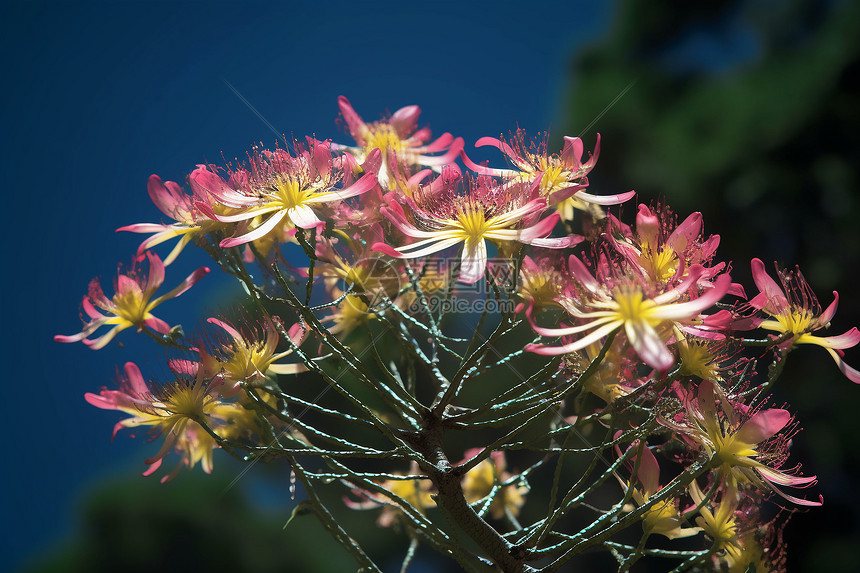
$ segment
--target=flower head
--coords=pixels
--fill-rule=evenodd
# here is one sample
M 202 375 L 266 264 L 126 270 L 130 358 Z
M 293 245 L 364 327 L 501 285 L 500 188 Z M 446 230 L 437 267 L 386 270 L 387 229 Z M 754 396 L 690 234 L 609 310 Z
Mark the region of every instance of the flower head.
M 778 435 L 793 419 L 787 410 L 775 408 L 756 410 L 734 404 L 720 392 L 715 392 L 715 386 L 706 380 L 700 383 L 697 398 L 687 400 L 687 414 L 685 423 L 662 419 L 661 423 L 698 443 L 716 463 L 720 473 L 731 487 L 736 487 L 740 484 L 751 484 L 762 490 L 774 492 L 788 500 L 799 505 L 816 506 L 822 503 L 793 497 L 781 491 L 776 485 L 807 487 L 816 483 L 816 476 L 802 477 L 789 474 L 777 469 L 786 458 L 787 438 Z
M 509 482 L 513 476 L 506 471 L 506 464 L 504 452 L 494 450 L 489 458 L 485 459 L 465 473 L 462 479 L 461 484 L 466 500 L 469 504 L 475 504 L 483 500 L 492 494 L 489 510 L 491 516 L 496 519 L 501 519 L 507 514 L 516 517 L 525 502 L 525 496 L 528 492 L 528 487 Z M 482 449 L 477 448 L 465 451 L 463 463 L 479 454 Z
M 155 293 L 164 281 L 164 265 L 157 255 L 147 252 L 146 256 L 149 262 L 149 271 L 148 278 L 135 268 L 128 272 L 119 274 L 115 283 L 115 295 L 109 299 L 105 296 L 97 278 L 91 281 L 88 294 L 83 298 L 82 307 L 90 319 L 80 333 L 71 336 L 57 335 L 53 339 L 58 342 L 73 342 L 82 341 L 93 350 L 102 348 L 119 332 L 133 326 L 140 330 L 146 327 L 163 334 L 170 332 L 170 326 L 162 320 L 152 315 L 151 311 L 164 301 L 180 296 L 211 270 L 206 267 L 200 267 L 175 288 L 162 296 L 153 299 Z M 93 341 L 87 338 L 102 326 L 114 326 L 107 333 Z
M 190 468 L 200 461 L 206 473 L 212 472 L 212 451 L 216 446 L 214 439 L 199 424 L 210 424 L 217 409 L 217 399 L 213 393 L 215 381 L 200 374 L 190 381 L 179 377 L 171 383 L 152 389 L 147 385 L 138 367 L 129 361 L 124 368 L 125 375 L 120 381 L 120 390 L 103 390 L 98 394 L 86 393 L 85 398 L 88 403 L 99 408 L 120 410 L 132 416 L 117 423 L 113 431 L 114 437 L 119 429 L 143 426 L 150 427 L 153 438 L 160 436 L 165 439 L 158 453 L 145 461 L 150 466 L 143 475 L 150 475 L 159 468 L 166 454 L 174 449 L 181 454 L 182 461 L 172 472 L 162 478 L 162 482 L 173 478 L 183 463 Z
M 498 148 L 512 164 L 513 169 L 496 169 L 476 164 L 462 152 L 461 156 L 467 167 L 477 173 L 525 183 L 550 205 L 556 205 L 566 202 L 561 215 L 572 215 L 567 209 L 574 207 L 589 211 L 589 205 L 612 205 L 619 204 L 633 197 L 634 191 L 614 195 L 604 196 L 595 195 L 581 191 L 589 185 L 586 176 L 593 168 L 599 155 L 600 136 L 598 135 L 594 153 L 587 162 L 582 162 L 584 147 L 581 139 L 577 137 L 565 137 L 563 151 L 559 154 L 549 154 L 545 141 L 538 143 L 526 143 L 524 130 L 519 130 L 509 143 L 502 139 L 483 137 L 476 142 L 475 147 L 490 146 Z M 567 220 L 573 216 L 564 216 Z
M 465 193 L 459 193 L 453 188 L 407 201 L 414 222 L 410 222 L 402 207 L 393 198 L 382 212 L 403 234 L 418 241 L 395 249 L 384 243 L 373 244 L 374 249 L 399 258 L 419 258 L 463 243 L 459 280 L 467 284 L 473 284 L 482 278 L 487 264 L 487 240 L 500 243 L 513 241 L 550 248 L 565 248 L 580 242 L 582 237 L 573 236 L 556 239 L 545 238 L 559 220 L 556 214 L 527 226 L 523 223 L 538 216 L 547 207 L 542 200 L 528 200 L 521 185 L 497 186 L 486 178 L 466 179 L 467 189 Z
M 697 527 L 684 527 L 686 520 L 679 511 L 679 500 L 675 498 L 667 498 L 651 506 L 642 516 L 643 530 L 646 535 L 659 534 L 671 539 L 687 537 L 697 534 L 701 529 Z M 636 477 L 639 487 L 633 487 L 631 495 L 636 505 L 641 506 L 647 504 L 650 498 L 662 489 L 659 483 L 660 477 L 660 469 L 656 458 L 647 446 L 640 446 L 640 442 L 636 440 L 630 445 L 630 449 L 634 449 L 638 452 L 631 456 L 628 465 L 632 469 L 638 465 L 638 471 Z M 616 446 L 617 455 L 621 456 L 620 448 Z M 617 432 L 616 439 L 620 436 L 621 432 Z M 622 480 L 622 485 L 628 487 Z
M 815 331 L 828 328 L 837 308 L 839 298 L 837 291 L 833 292 L 834 300 L 823 312 L 816 296 L 809 286 L 799 269 L 792 271 L 782 271 L 778 273 L 781 285 L 776 283 L 767 273 L 762 261 L 756 258 L 752 262 L 752 272 L 755 283 L 761 292 L 748 302 L 753 307 L 767 313 L 773 319 L 758 321 L 758 327 L 776 332 L 789 338 L 789 345 L 812 344 L 823 347 L 833 358 L 842 373 L 853 382 L 860 383 L 860 372 L 846 364 L 842 357 L 844 349 L 853 347 L 860 343 L 860 331 L 855 327 L 841 335 L 826 337 L 814 335 Z
M 179 241 L 164 261 L 165 266 L 170 265 L 178 256 L 184 248 L 204 228 L 198 221 L 198 211 L 193 205 L 193 197 L 184 194 L 177 183 L 170 181 L 164 182 L 156 175 L 150 175 L 147 184 L 147 190 L 154 204 L 166 215 L 177 222 L 170 224 L 135 224 L 122 227 L 116 231 L 126 231 L 138 233 L 153 233 L 150 237 L 143 241 L 138 250 L 139 254 L 146 250 L 171 239 L 179 237 Z
M 395 523 L 402 516 L 402 501 L 424 515 L 426 509 L 431 508 L 436 505 L 431 495 L 433 491 L 433 485 L 429 478 L 417 475 L 417 465 L 413 463 L 411 475 L 393 474 L 402 478 L 386 479 L 381 481 L 377 484 L 392 494 L 390 497 L 377 491 L 371 491 L 346 482 L 352 489 L 352 493 L 359 497 L 360 501 L 356 502 L 344 496 L 343 502 L 352 509 L 366 509 L 383 508 L 377 520 L 377 524 L 382 527 L 387 527 Z
M 220 376 L 224 383 L 219 389 L 219 393 L 226 398 L 234 397 L 240 390 L 242 383 L 260 381 L 273 374 L 293 374 L 306 371 L 307 367 L 303 363 L 291 364 L 276 364 L 275 362 L 291 354 L 291 349 L 276 354 L 276 350 L 280 337 L 274 324 L 270 321 L 263 322 L 263 339 L 256 334 L 244 335 L 227 322 L 214 318 L 209 318 L 208 322 L 222 328 L 232 339 L 230 343 L 219 345 L 214 359 L 221 371 Z M 288 333 L 293 344 L 300 345 L 305 333 L 300 324 L 294 324 Z
M 678 302 L 684 296 L 689 296 L 688 291 L 695 291 L 704 270 L 700 265 L 691 267 L 686 278 L 675 287 L 658 294 L 648 293 L 650 284 L 629 276 L 619 276 L 613 285 L 598 281 L 578 258 L 572 255 L 569 260 L 569 269 L 581 288 L 582 296 L 559 298 L 560 304 L 582 324 L 559 328 L 544 328 L 532 323 L 534 330 L 542 336 L 579 336 L 574 341 L 560 346 L 527 345 L 527 350 L 541 354 L 551 355 L 564 354 L 584 348 L 622 327 L 629 343 L 644 362 L 660 370 L 667 370 L 675 363 L 675 358 L 666 346 L 667 327 L 692 323 L 700 314 L 722 298 L 732 281 L 728 275 L 720 275 L 701 296 Z
M 431 135 L 429 128 L 416 129 L 421 109 L 413 104 L 399 109 L 386 120 L 367 123 L 359 116 L 345 96 L 339 96 L 338 105 L 351 135 L 359 147 L 334 146 L 339 149 L 347 149 L 361 162 L 375 149 L 380 149 L 383 164 L 378 173 L 379 183 L 386 189 L 391 188 L 391 180 L 401 172 L 400 163 L 408 170 L 414 166 L 439 168 L 454 162 L 463 147 L 463 138 L 455 138 L 449 133 L 445 133 L 434 141 L 427 143 Z M 442 151 L 443 155 L 434 155 Z
M 352 183 L 352 172 L 342 170 L 340 158 L 333 159 L 330 143 L 309 139 L 308 146 L 296 144 L 296 157 L 281 148 L 274 151 L 263 150 L 252 155 L 249 170 L 242 169 L 231 175 L 230 184 L 226 183 L 215 173 L 204 168 L 197 169 L 190 176 L 197 186 L 207 191 L 215 202 L 235 210 L 234 214 L 220 215 L 207 202 L 199 201 L 194 204 L 210 219 L 226 223 L 250 223 L 256 219 L 260 224 L 251 230 L 241 226 L 238 235 L 221 241 L 220 246 L 226 248 L 241 245 L 267 236 L 286 218 L 296 227 L 308 229 L 324 225 L 314 210 L 366 192 L 376 185 L 376 176 L 371 170 Z M 365 164 L 378 161 L 379 152 L 369 154 Z M 344 180 L 351 182 L 342 187 L 336 186 Z

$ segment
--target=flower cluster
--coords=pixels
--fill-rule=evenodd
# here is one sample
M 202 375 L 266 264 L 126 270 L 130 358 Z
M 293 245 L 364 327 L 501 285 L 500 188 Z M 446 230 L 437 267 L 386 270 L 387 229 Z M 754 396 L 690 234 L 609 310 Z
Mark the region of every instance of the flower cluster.
M 183 467 L 213 470 L 213 452 L 219 448 L 245 461 L 284 458 L 309 497 L 304 503 L 367 571 L 379 570 L 317 491 L 338 486 L 347 509 L 378 509 L 377 524 L 404 529 L 412 541 L 403 570 L 419 544 L 426 544 L 471 570 L 484 570 L 489 561 L 503 571 L 554 570 L 582 551 L 603 547 L 625 572 L 639 559 L 682 559 L 682 565 L 733 571 L 783 569 L 782 517 L 767 513 L 773 505 L 816 507 L 823 499 L 796 491 L 815 486 L 818 479 L 786 464 L 798 425 L 789 409 L 768 407 L 768 392 L 800 344 L 823 346 L 849 380 L 860 384 L 860 373 L 845 363 L 844 351 L 860 344 L 857 327 L 837 336 L 821 336 L 834 319 L 839 295 L 824 311 L 800 271 L 777 270 L 777 283 L 757 258 L 750 262 L 757 293 L 750 298 L 718 255 L 719 235 L 705 235 L 700 212 L 680 220 L 665 204 L 632 204 L 633 191 L 597 194 L 588 179 L 597 162 L 600 138 L 586 158 L 583 140 L 567 136 L 554 153 L 547 137 L 531 141 L 522 130 L 509 137 L 481 137 L 474 145 L 501 151 L 506 168 L 477 163 L 466 154 L 463 138 L 418 127 L 419 107 L 407 106 L 377 121 L 367 123 L 343 96 L 337 102 L 352 143 L 309 137 L 272 149 L 254 148 L 244 161 L 199 165 L 187 176 L 190 192 L 153 174 L 146 183 L 149 196 L 168 222 L 126 225 L 117 230 L 150 235 L 139 245 L 131 269 L 119 272 L 111 299 L 94 279 L 83 301 L 84 325 L 80 333 L 54 339 L 102 349 L 121 331 L 133 327 L 174 352 L 166 382 L 147 381 L 134 363 L 126 362 L 116 388 L 84 395 L 89 404 L 126 415 L 113 429 L 145 427 L 162 445 L 147 462 L 146 476 L 155 472 L 170 453 L 180 460 L 162 479 L 169 480 Z M 160 303 L 183 294 L 210 270 L 201 266 L 171 291 L 156 297 L 170 266 L 191 243 L 205 251 L 246 292 L 223 316 L 207 317 L 198 333 L 189 334 L 151 314 Z M 652 546 L 652 537 L 700 539 L 670 550 Z M 606 510 L 604 483 L 620 482 L 620 499 Z M 633 525 L 642 525 L 638 545 L 617 534 Z M 155 250 L 178 238 L 163 263 Z M 636 211 L 630 224 L 621 221 L 625 209 Z

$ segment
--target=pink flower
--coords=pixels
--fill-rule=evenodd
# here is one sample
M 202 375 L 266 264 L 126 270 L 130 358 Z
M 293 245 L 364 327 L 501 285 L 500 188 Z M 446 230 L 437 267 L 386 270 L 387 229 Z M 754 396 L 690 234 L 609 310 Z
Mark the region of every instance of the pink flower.
M 725 295 L 731 281 L 728 275 L 720 275 L 701 296 L 682 302 L 677 302 L 697 284 L 704 270 L 700 264 L 692 266 L 684 280 L 674 288 L 651 296 L 648 292 L 648 284 L 629 277 L 619 279 L 613 287 L 597 281 L 580 260 L 572 255 L 569 260 L 569 269 L 582 289 L 582 298 L 563 297 L 558 300 L 566 310 L 582 323 L 574 326 L 558 328 L 542 328 L 532 322 L 533 329 L 542 336 L 579 336 L 574 341 L 560 346 L 527 345 L 526 350 L 545 355 L 557 355 L 581 350 L 622 327 L 629 343 L 645 363 L 659 370 L 668 370 L 676 359 L 666 346 L 665 337 L 658 331 L 661 327 L 690 324 Z
M 138 254 L 148 249 L 176 237 L 180 237 L 179 241 L 164 261 L 164 265 L 168 266 L 174 261 L 184 248 L 200 230 L 201 226 L 197 224 L 197 213 L 192 204 L 192 197 L 183 194 L 178 184 L 171 181 L 164 182 L 156 175 L 151 175 L 147 183 L 147 190 L 154 204 L 166 215 L 177 222 L 172 224 L 155 224 L 141 223 L 121 227 L 116 231 L 126 231 L 138 233 L 152 233 L 154 234 L 142 242 L 138 250 Z
M 88 403 L 99 408 L 119 410 L 132 416 L 117 423 L 114 428 L 113 436 L 122 428 L 149 426 L 154 437 L 161 436 L 165 439 L 158 453 L 145 461 L 150 465 L 143 475 L 149 476 L 160 467 L 165 456 L 174 448 L 182 457 L 180 464 L 162 479 L 162 483 L 173 478 L 183 464 L 192 467 L 199 461 L 207 474 L 212 472 L 212 451 L 217 446 L 214 440 L 199 424 L 209 422 L 212 415 L 217 416 L 218 406 L 213 391 L 212 381 L 198 374 L 192 383 L 179 379 L 158 389 L 151 389 L 144 380 L 139 369 L 134 363 L 129 362 L 124 365 L 125 376 L 120 381 L 120 390 L 103 390 L 98 394 L 88 393 L 84 396 Z
M 244 335 L 231 325 L 215 318 L 209 318 L 208 322 L 221 328 L 232 338 L 232 343 L 220 346 L 216 359 L 222 371 L 220 375 L 225 384 L 219 388 L 219 393 L 226 398 L 234 397 L 241 389 L 241 383 L 261 380 L 268 376 L 279 374 L 294 374 L 308 370 L 304 363 L 288 364 L 280 364 L 275 362 L 293 353 L 292 348 L 280 353 L 275 353 L 280 338 L 274 324 L 269 321 L 263 323 L 264 340 L 256 335 Z M 300 345 L 307 331 L 297 323 L 290 328 L 288 333 L 293 344 Z
M 554 205 L 572 197 L 581 203 L 590 203 L 596 205 L 615 205 L 626 201 L 634 196 L 634 191 L 614 195 L 602 196 L 587 193 L 581 190 L 588 186 L 586 175 L 593 169 L 599 155 L 600 137 L 598 133 L 594 154 L 587 162 L 582 162 L 584 147 L 580 137 L 566 137 L 561 154 L 549 154 L 545 143 L 527 145 L 524 138 L 524 131 L 520 130 L 510 144 L 501 139 L 483 137 L 476 142 L 475 147 L 494 146 L 504 153 L 513 165 L 514 169 L 498 169 L 475 164 L 463 152 L 461 156 L 467 167 L 473 171 L 482 175 L 500 177 L 508 181 L 517 181 L 524 182 L 536 189 L 538 196 L 546 198 L 549 205 Z
M 736 487 L 738 483 L 751 483 L 761 489 L 769 490 L 796 504 L 810 506 L 822 505 L 823 500 L 816 502 L 793 497 L 781 491 L 776 485 L 784 485 L 796 487 L 807 487 L 816 483 L 816 476 L 800 477 L 791 475 L 776 469 L 787 456 L 788 439 L 779 439 L 776 435 L 788 425 L 793 416 L 786 410 L 774 408 L 754 411 L 741 405 L 735 406 L 725 395 L 715 393 L 715 386 L 709 381 L 701 381 L 696 399 L 687 399 L 687 414 L 685 423 L 661 419 L 662 424 L 690 438 L 701 446 L 719 465 L 718 469 L 731 487 Z
M 415 105 L 407 106 L 398 110 L 387 120 L 367 123 L 357 114 L 347 98 L 341 95 L 338 99 L 338 105 L 352 137 L 360 147 L 335 146 L 336 149 L 346 149 L 362 162 L 375 149 L 379 149 L 382 156 L 382 167 L 378 173 L 379 183 L 387 189 L 391 178 L 399 171 L 397 163 L 402 162 L 408 167 L 421 166 L 439 168 L 454 162 L 463 147 L 463 140 L 446 133 L 431 143 L 427 143 L 431 135 L 429 128 L 416 129 L 420 108 Z M 443 155 L 431 155 L 443 151 Z
M 774 319 L 759 321 L 757 327 L 789 336 L 791 345 L 804 344 L 813 344 L 823 347 L 832 356 L 841 372 L 854 383 L 860 383 L 860 372 L 846 364 L 842 357 L 844 349 L 853 347 L 860 343 L 860 331 L 855 327 L 841 335 L 826 337 L 815 336 L 812 332 L 829 327 L 838 305 L 838 293 L 833 291 L 834 301 L 822 312 L 819 302 L 800 271 L 778 271 L 781 287 L 768 275 L 762 261 L 756 258 L 751 261 L 753 278 L 760 292 L 748 303 L 754 308 L 761 310 Z
M 467 179 L 467 193 L 461 194 L 450 188 L 431 195 L 424 195 L 415 199 L 405 198 L 415 223 L 410 222 L 401 206 L 393 199 L 389 200 L 387 208 L 382 209 L 383 214 L 405 235 L 418 241 L 395 249 L 384 243 L 376 243 L 371 248 L 395 257 L 410 259 L 427 256 L 463 242 L 459 280 L 466 284 L 473 284 L 482 278 L 487 264 L 486 240 L 501 243 L 512 241 L 548 248 L 566 248 L 582 241 L 583 237 L 545 238 L 559 221 L 556 213 L 524 228 L 524 221 L 536 218 L 546 207 L 546 202 L 540 199 L 528 201 L 521 185 L 497 186 L 485 177 L 477 180 Z
M 697 527 L 685 527 L 687 519 L 679 512 L 679 499 L 675 497 L 666 499 L 655 504 L 642 515 L 643 529 L 647 536 L 653 533 L 672 539 L 688 537 L 697 534 L 701 529 Z M 630 495 L 638 507 L 648 503 L 649 499 L 661 490 L 660 479 L 660 469 L 656 458 L 650 449 L 646 446 L 641 449 L 641 458 L 638 462 L 638 470 L 636 478 L 640 487 L 634 487 Z M 638 456 L 634 454 L 629 460 L 628 466 L 631 471 L 637 464 L 636 460 Z M 640 442 L 636 440 L 629 446 L 638 450 Z M 616 452 L 619 457 L 622 455 L 620 447 L 616 445 Z M 620 430 L 615 436 L 617 440 L 622 433 Z M 626 488 L 631 486 L 622 482 L 622 486 Z
M 147 327 L 163 334 L 170 332 L 170 326 L 162 320 L 152 315 L 151 311 L 164 301 L 178 297 L 194 285 L 199 279 L 211 270 L 206 267 L 200 267 L 175 288 L 162 296 L 152 299 L 155 293 L 164 281 L 164 265 L 157 255 L 147 252 L 146 256 L 149 262 L 149 275 L 145 278 L 136 268 L 124 274 L 120 273 L 115 283 L 115 294 L 110 300 L 105 296 L 97 278 L 91 281 L 88 294 L 83 299 L 82 304 L 84 310 L 91 320 L 85 324 L 81 332 L 72 336 L 56 335 L 53 339 L 58 342 L 73 342 L 82 341 L 93 350 L 102 348 L 119 332 L 133 326 L 140 330 Z M 114 326 L 107 333 L 94 340 L 87 338 L 102 326 Z M 103 314 L 97 308 L 108 314 Z
M 340 169 L 340 160 L 333 160 L 330 143 L 310 140 L 308 150 L 298 145 L 296 158 L 285 150 L 264 151 L 252 157 L 251 172 L 243 170 L 233 174 L 229 183 L 225 183 L 217 174 L 203 168 L 195 170 L 190 177 L 193 183 L 207 192 L 217 203 L 235 210 L 234 214 L 224 215 L 216 213 L 211 206 L 200 200 L 194 205 L 209 218 L 225 223 L 250 222 L 258 217 L 265 219 L 253 230 L 240 229 L 240 235 L 222 240 L 219 246 L 227 248 L 247 243 L 268 235 L 286 218 L 297 227 L 308 229 L 323 225 L 314 209 L 365 193 L 377 184 L 375 172 L 368 172 L 356 181 L 342 188 L 336 188 L 340 181 L 352 176 Z M 378 152 L 369 154 L 364 165 L 378 163 Z

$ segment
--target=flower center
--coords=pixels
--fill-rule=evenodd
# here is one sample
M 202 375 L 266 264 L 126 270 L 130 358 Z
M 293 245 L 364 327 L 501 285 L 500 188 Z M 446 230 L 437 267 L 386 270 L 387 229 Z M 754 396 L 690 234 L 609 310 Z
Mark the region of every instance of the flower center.
M 641 291 L 633 289 L 617 289 L 614 294 L 614 300 L 617 306 L 616 312 L 619 318 L 626 322 L 635 322 L 646 321 L 652 326 L 659 324 L 661 320 L 653 318 L 651 311 L 655 308 L 655 304 L 651 299 L 643 300 L 643 295 Z
M 142 291 L 138 288 L 132 288 L 116 294 L 112 299 L 112 301 L 116 308 L 113 312 L 121 318 L 134 325 L 141 325 L 146 318 L 146 301 L 144 301 Z
M 461 213 L 457 215 L 457 226 L 460 227 L 460 233 L 464 239 L 470 239 L 474 241 L 480 240 L 490 230 L 490 226 L 487 222 L 484 212 L 471 206 L 467 206 Z
M 674 250 L 668 247 L 663 247 L 656 251 L 646 244 L 643 244 L 641 253 L 639 257 L 639 263 L 644 268 L 658 281 L 664 282 L 674 276 L 677 271 L 679 263 L 678 258 Z
M 393 128 L 389 124 L 381 123 L 373 126 L 368 126 L 368 131 L 365 135 L 365 151 L 369 152 L 378 147 L 382 153 L 384 158 L 389 149 L 399 153 L 403 146 L 402 141 Z
M 791 313 L 783 313 L 776 317 L 777 320 L 781 326 L 783 332 L 795 334 L 802 334 L 814 330 L 812 323 L 814 318 L 811 312 L 806 309 L 792 309 Z
M 282 204 L 284 209 L 290 209 L 302 205 L 313 192 L 312 190 L 304 190 L 298 180 L 291 177 L 278 176 L 273 185 L 276 196 L 276 201 Z

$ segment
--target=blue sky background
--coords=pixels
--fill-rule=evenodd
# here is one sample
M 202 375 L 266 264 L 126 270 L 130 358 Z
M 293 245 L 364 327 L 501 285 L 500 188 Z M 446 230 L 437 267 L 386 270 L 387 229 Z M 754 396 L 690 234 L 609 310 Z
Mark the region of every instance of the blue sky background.
M 1 562 L 12 569 L 72 532 L 79 495 L 109 476 L 127 475 L 144 469 L 142 461 L 155 445 L 119 437 L 112 446 L 108 440 L 117 415 L 85 404 L 83 394 L 113 383 L 116 367 L 131 359 L 152 375 L 164 368 L 158 347 L 127 332 L 103 351 L 52 342 L 52 335 L 79 330 L 78 308 L 90 278 L 100 276 L 107 292 L 119 261 L 128 263 L 142 237 L 113 231 L 121 225 L 162 220 L 145 191 L 149 174 L 181 182 L 197 163 L 241 156 L 256 141 L 272 146 L 276 136 L 225 84 L 230 82 L 278 132 L 347 141 L 349 137 L 335 124 L 337 95 L 345 94 L 368 121 L 408 104 L 419 104 L 433 132 L 451 131 L 472 145 L 477 138 L 522 127 L 534 133 L 561 123 L 561 102 L 574 49 L 600 36 L 609 25 L 612 2 L 544 2 L 539 4 L 487 2 L 435 2 L 405 6 L 404 2 L 345 3 L 331 1 L 291 5 L 188 2 L 34 3 L 4 8 L 5 31 L 0 39 L 2 166 L 6 218 L 2 291 L 2 349 L 7 391 Z M 180 299 L 163 305 L 158 317 L 188 326 L 217 310 L 219 296 L 234 286 L 213 273 Z M 207 259 L 192 249 L 169 268 L 165 288 L 170 288 Z

